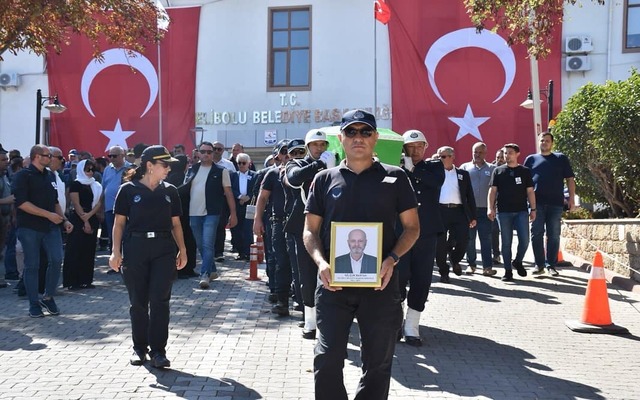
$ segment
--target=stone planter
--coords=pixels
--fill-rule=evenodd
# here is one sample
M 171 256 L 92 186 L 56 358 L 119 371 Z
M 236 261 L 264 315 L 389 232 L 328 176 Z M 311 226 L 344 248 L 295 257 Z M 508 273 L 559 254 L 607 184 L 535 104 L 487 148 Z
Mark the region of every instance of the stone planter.
M 640 219 L 599 219 L 597 220 L 563 220 L 562 229 L 562 247 L 566 252 L 587 260 L 592 260 L 597 249 L 603 253 L 604 267 L 621 275 L 640 282 L 640 273 L 634 271 L 640 271 Z

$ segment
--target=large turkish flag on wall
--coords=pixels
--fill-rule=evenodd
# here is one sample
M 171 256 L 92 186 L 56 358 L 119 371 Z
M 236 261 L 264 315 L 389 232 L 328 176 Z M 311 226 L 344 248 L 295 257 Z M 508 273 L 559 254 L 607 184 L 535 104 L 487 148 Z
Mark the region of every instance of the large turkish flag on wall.
M 71 44 L 63 49 L 61 55 L 51 54 L 47 56 L 48 65 L 49 91 L 59 95 L 60 102 L 67 107 L 67 112 L 51 116 L 50 143 L 67 151 L 72 148 L 89 151 L 97 157 L 114 145 L 130 148 L 138 143 L 155 144 L 161 143 L 168 147 L 181 143 L 191 147 L 193 134 L 189 131 L 195 126 L 195 87 L 200 7 L 167 9 L 171 22 L 161 45 L 149 44 L 144 53 L 130 54 L 124 49 L 104 47 L 102 63 L 93 59 L 91 46 L 85 37 L 75 36 Z M 158 66 L 158 54 L 162 62 Z
M 535 132 L 533 120 L 533 111 L 520 107 L 531 84 L 530 62 L 525 47 L 520 45 L 509 47 L 503 38 L 486 30 L 478 35 L 473 27 L 461 1 L 441 0 L 387 0 L 393 16 L 389 22 L 392 80 L 393 128 L 397 133 L 411 129 L 418 129 L 425 133 L 430 144 L 427 156 L 436 151 L 438 147 L 447 145 L 456 148 L 458 165 L 471 159 L 471 146 L 481 140 L 488 145 L 487 159 L 492 160 L 496 150 L 512 141 L 521 147 L 521 158 L 535 151 Z M 549 80 L 554 80 L 556 97 L 560 99 L 560 35 L 556 35 L 551 55 L 545 60 L 539 60 L 539 74 L 542 89 Z M 546 101 L 542 106 L 542 128 L 547 129 Z M 555 107 L 554 116 L 561 108 Z

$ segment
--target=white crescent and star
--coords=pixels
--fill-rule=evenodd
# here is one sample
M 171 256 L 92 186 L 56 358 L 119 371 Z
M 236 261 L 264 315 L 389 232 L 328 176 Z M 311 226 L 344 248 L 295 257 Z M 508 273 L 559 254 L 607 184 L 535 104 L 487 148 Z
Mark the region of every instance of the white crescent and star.
M 516 68 L 515 56 L 512 50 L 500 36 L 487 30 L 478 33 L 474 27 L 461 29 L 447 33 L 436 40 L 429 49 L 424 60 L 430 85 L 434 93 L 442 103 L 448 104 L 440 93 L 435 80 L 435 76 L 438 65 L 443 58 L 452 52 L 461 49 L 474 47 L 486 50 L 495 55 L 500 61 L 505 73 L 505 83 L 500 94 L 492 103 L 495 103 L 505 96 L 511 87 L 515 78 Z M 468 134 L 482 141 L 482 136 L 478 128 L 491 117 L 475 117 L 469 103 L 463 117 L 448 117 L 452 122 L 459 126 L 459 130 L 455 140 L 458 141 Z
M 92 83 L 98 74 L 107 68 L 117 65 L 122 65 L 137 69 L 145 79 L 149 87 L 149 99 L 146 107 L 140 116 L 140 119 L 148 112 L 155 102 L 158 94 L 158 78 L 155 67 L 148 58 L 137 52 L 121 48 L 113 48 L 102 53 L 103 61 L 93 60 L 89 62 L 84 71 L 81 81 L 81 97 L 84 105 L 91 116 L 96 117 L 92 109 L 89 98 L 89 94 Z M 113 131 L 103 130 L 99 131 L 109 139 L 106 150 L 113 146 L 118 145 L 124 148 L 128 148 L 126 140 L 129 136 L 133 135 L 136 131 L 123 131 L 121 125 L 120 120 L 118 119 Z

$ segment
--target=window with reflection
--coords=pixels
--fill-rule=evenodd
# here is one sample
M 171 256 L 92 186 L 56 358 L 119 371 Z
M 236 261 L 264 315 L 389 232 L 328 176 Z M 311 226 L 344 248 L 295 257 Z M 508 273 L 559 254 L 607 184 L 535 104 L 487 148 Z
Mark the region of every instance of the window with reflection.
M 298 7 L 294 8 L 269 8 L 269 59 L 268 90 L 274 90 L 292 89 L 299 90 L 310 90 L 311 86 L 311 7 Z
M 626 5 L 625 10 L 625 19 L 624 27 L 625 29 L 623 39 L 624 43 L 623 48 L 626 51 L 640 51 L 640 0 L 625 0 Z

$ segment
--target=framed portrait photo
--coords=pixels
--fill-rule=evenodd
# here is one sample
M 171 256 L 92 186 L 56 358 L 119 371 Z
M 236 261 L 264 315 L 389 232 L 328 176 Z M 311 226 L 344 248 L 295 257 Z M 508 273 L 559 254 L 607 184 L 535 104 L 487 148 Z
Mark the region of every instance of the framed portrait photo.
M 331 222 L 331 250 L 330 259 L 332 286 L 341 287 L 379 287 L 381 284 L 380 269 L 382 261 L 382 223 L 356 222 Z

